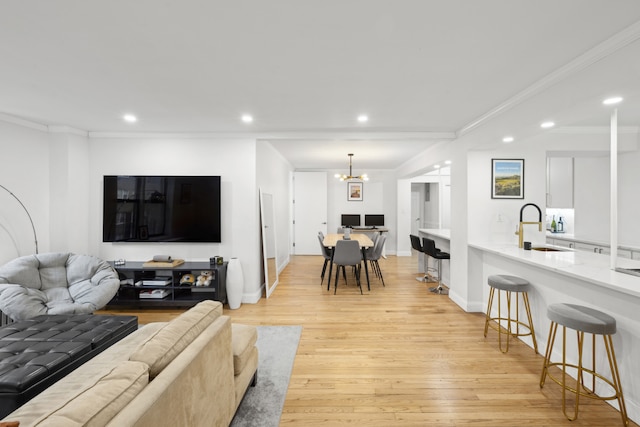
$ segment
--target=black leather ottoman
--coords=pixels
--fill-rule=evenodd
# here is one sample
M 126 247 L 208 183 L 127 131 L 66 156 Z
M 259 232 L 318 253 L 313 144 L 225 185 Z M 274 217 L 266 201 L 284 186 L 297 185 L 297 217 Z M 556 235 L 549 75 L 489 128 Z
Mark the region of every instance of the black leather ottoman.
M 138 328 L 137 316 L 90 315 L 44 315 L 29 320 L 12 323 L 0 328 L 0 418 L 4 417 L 61 378 L 85 362 Z

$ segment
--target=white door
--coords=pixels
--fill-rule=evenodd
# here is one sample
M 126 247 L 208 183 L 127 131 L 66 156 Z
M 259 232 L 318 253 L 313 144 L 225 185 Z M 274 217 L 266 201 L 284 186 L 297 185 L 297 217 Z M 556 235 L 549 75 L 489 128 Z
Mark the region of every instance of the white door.
M 294 234 L 293 238 L 294 242 L 293 253 L 296 255 L 320 255 L 321 253 L 317 235 L 319 231 L 327 233 L 327 172 L 294 172 Z

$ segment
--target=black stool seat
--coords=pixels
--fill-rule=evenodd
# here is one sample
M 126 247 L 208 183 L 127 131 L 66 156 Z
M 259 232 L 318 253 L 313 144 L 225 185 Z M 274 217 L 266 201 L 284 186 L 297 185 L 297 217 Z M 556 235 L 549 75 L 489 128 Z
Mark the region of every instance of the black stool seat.
M 0 328 L 0 418 L 4 417 L 82 364 L 137 329 L 138 325 L 137 316 L 115 316 L 87 314 L 83 315 L 43 315 L 31 319 L 8 324 Z

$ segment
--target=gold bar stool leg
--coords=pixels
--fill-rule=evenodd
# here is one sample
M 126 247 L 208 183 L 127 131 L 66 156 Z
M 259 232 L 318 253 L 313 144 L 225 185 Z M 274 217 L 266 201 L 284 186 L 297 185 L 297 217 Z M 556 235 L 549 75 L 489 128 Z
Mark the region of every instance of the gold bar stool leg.
M 487 337 L 488 328 L 490 327 L 498 332 L 499 350 L 504 353 L 508 353 L 511 337 L 531 336 L 535 352 L 537 353 L 537 344 L 527 291 L 529 290 L 530 284 L 527 280 L 516 276 L 502 275 L 493 275 L 488 277 L 488 283 L 490 287 L 490 291 L 485 320 L 484 337 Z M 526 312 L 527 322 L 521 321 L 519 316 L 520 306 L 520 296 L 522 293 L 522 302 Z M 497 290 L 497 317 L 492 317 L 491 312 Z M 504 290 L 506 297 L 506 313 L 503 317 L 501 295 Z M 515 294 L 515 308 L 512 304 L 513 294 Z M 503 334 L 506 335 L 506 342 L 503 347 Z M 515 309 L 515 314 L 512 314 Z
M 553 304 L 548 307 L 548 316 L 551 321 L 550 329 L 540 383 L 540 388 L 544 386 L 547 376 L 562 388 L 562 411 L 567 419 L 572 421 L 578 418 L 580 398 L 585 397 L 604 401 L 617 400 L 622 420 L 623 426 L 628 426 L 629 422 L 621 386 L 621 383 L 613 346 L 612 336 L 616 331 L 616 320 L 607 314 L 591 308 L 572 304 Z M 607 378 L 596 371 L 596 335 L 602 336 L 612 378 Z M 567 363 L 566 344 L 566 327 L 576 330 L 578 357 L 577 364 Z M 562 362 L 550 362 L 558 325 L 563 326 Z M 587 368 L 583 364 L 585 333 L 591 334 L 592 346 L 592 361 L 591 368 Z M 606 384 L 614 393 L 607 395 L 596 394 L 596 382 Z M 567 383 L 567 368 L 577 369 L 575 388 Z M 574 394 L 575 398 L 573 415 L 567 414 L 567 392 Z M 548 369 L 552 366 L 560 367 L 562 378 L 558 378 Z M 591 375 L 592 379 L 590 387 L 585 386 L 584 374 Z

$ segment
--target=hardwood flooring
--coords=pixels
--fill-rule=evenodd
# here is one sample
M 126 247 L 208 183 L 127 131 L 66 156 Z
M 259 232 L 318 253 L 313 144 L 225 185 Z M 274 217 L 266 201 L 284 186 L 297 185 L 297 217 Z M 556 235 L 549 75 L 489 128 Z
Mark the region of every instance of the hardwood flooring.
M 386 287 L 372 277 L 370 293 L 365 287 L 361 296 L 351 275 L 347 286 L 341 278 L 336 296 L 320 284 L 321 256 L 294 256 L 280 276 L 279 286 L 268 300 L 263 298 L 256 304 L 244 304 L 238 310 L 224 310 L 236 322 L 258 325 L 303 325 L 303 330 L 281 419 L 281 425 L 310 426 L 318 425 L 393 426 L 621 426 L 620 413 L 604 402 L 581 398 L 579 419 L 570 423 L 562 413 L 560 387 L 548 380 L 543 390 L 539 385 L 543 357 L 521 342 L 514 339 L 506 355 L 498 350 L 497 333 L 490 329 L 487 339 L 483 338 L 484 314 L 464 312 L 446 296 L 433 294 L 427 291 L 428 284 L 417 282 L 417 257 L 390 257 L 380 260 Z M 181 311 L 148 309 L 137 313 L 141 323 L 172 319 Z M 539 343 L 542 352 L 546 343 Z

